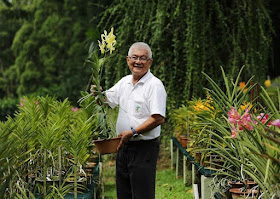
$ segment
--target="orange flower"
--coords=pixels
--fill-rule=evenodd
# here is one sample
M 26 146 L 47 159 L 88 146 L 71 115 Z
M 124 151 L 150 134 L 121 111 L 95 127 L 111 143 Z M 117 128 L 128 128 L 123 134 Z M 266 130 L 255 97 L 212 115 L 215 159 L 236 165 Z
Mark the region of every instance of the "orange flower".
M 242 90 L 245 86 L 245 82 L 240 82 L 239 85 L 240 86 L 240 90 Z
M 241 82 L 239 83 L 240 89 L 241 91 L 244 87 L 245 89 L 243 91 L 244 95 L 248 90 L 248 88 L 245 88 L 245 82 Z

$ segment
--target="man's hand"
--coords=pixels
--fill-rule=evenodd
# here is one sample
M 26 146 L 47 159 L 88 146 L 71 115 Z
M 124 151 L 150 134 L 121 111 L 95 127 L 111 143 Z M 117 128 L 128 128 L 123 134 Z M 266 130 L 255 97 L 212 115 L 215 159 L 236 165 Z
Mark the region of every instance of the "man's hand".
M 97 86 L 95 85 L 91 85 L 90 90 L 90 92 L 94 95 L 92 96 L 97 96 L 97 92 L 98 92 Z M 100 90 L 98 91 L 101 91 L 102 93 L 103 90 L 101 86 L 100 85 Z
M 100 85 L 100 90 L 98 90 L 96 85 L 91 85 L 90 91 L 94 97 L 98 105 L 100 105 L 105 104 L 103 103 L 107 100 L 106 99 L 103 95 L 102 92 L 103 90 L 101 86 Z
M 122 138 L 121 139 L 121 140 L 117 149 L 118 150 L 126 143 L 132 138 L 133 134 L 131 130 L 127 130 L 129 131 L 124 131 L 117 136 Z

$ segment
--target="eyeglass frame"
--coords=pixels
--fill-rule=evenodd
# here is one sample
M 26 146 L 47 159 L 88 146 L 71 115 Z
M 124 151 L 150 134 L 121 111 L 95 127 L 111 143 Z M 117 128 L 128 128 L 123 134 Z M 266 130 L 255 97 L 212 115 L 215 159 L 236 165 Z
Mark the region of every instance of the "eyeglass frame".
M 152 58 L 148 58 L 144 55 L 139 57 L 139 56 L 133 55 L 134 56 L 129 56 L 127 57 L 133 60 L 134 61 L 140 60 L 138 61 L 142 62 L 147 62 L 151 60 L 152 60 Z M 146 59 L 143 59 L 144 58 Z

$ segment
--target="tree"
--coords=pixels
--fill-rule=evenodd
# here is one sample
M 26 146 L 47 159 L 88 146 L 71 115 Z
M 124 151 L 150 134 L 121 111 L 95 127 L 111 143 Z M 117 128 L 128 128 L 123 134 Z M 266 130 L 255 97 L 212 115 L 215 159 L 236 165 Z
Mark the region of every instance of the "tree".
M 68 98 L 75 104 L 80 97 L 80 92 L 84 91 L 91 75 L 90 67 L 84 66 L 84 60 L 86 59 L 88 51 L 88 43 L 93 40 L 96 40 L 96 25 L 92 20 L 92 13 L 98 14 L 102 10 L 98 4 L 93 4 L 92 1 L 74 1 L 68 0 L 60 1 L 28 0 L 22 1 L 16 0 L 11 3 L 8 1 L 0 4 L 0 13 L 1 19 L 0 26 L 0 41 L 1 45 L 0 60 L 0 68 L 1 72 L 0 79 L 0 99 L 5 100 L 8 98 L 17 98 L 26 95 L 44 95 L 48 94 L 56 96 L 60 99 Z M 4 106 L 1 112 L 8 112 Z M 16 107 L 12 105 L 12 111 Z

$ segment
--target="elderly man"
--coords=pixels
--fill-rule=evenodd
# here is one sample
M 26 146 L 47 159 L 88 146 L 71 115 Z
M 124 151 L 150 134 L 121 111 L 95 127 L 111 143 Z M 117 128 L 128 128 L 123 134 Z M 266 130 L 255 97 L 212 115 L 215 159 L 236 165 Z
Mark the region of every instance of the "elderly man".
M 116 159 L 116 175 L 117 193 L 118 199 L 150 199 L 155 198 L 155 187 L 156 167 L 159 150 L 160 125 L 164 123 L 166 107 L 166 91 L 161 81 L 150 72 L 150 68 L 153 62 L 151 49 L 148 44 L 141 42 L 137 42 L 132 45 L 129 50 L 126 58 L 128 66 L 132 74 L 124 77 L 111 88 L 106 91 L 107 100 L 111 108 L 119 106 L 119 110 L 116 128 L 118 135 L 121 139 Z

